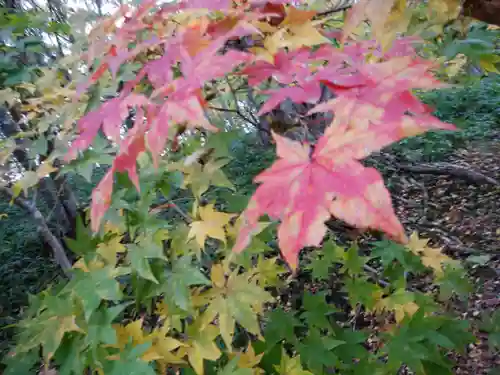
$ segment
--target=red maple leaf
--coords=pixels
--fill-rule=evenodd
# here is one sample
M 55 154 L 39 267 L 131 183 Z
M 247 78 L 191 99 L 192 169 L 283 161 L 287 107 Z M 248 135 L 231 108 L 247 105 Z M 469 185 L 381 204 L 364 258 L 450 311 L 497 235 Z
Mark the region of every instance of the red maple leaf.
M 260 60 L 242 70 L 242 74 L 246 74 L 250 85 L 255 86 L 259 84 L 270 77 L 283 84 L 291 84 L 297 80 L 302 81 L 311 75 L 309 64 L 317 56 L 311 55 L 309 48 L 301 48 L 288 53 L 281 49 L 274 57 L 273 64 Z
M 400 120 L 410 112 L 415 115 L 429 114 L 432 109 L 422 104 L 410 91 L 414 89 L 428 89 L 441 87 L 444 85 L 436 80 L 429 71 L 430 64 L 421 60 L 408 57 L 400 57 L 376 64 L 364 64 L 354 73 L 347 74 L 346 81 L 336 78 L 330 80 L 323 74 L 318 74 L 322 81 L 333 90 L 337 97 L 327 102 L 320 104 L 311 110 L 311 113 L 329 111 L 335 112 L 335 124 L 347 124 L 353 127 L 365 127 L 372 123 L 392 122 Z
M 114 98 L 102 104 L 100 108 L 94 111 L 90 112 L 79 120 L 77 126 L 79 133 L 78 137 L 74 140 L 70 148 L 66 157 L 67 161 L 73 159 L 77 156 L 77 152 L 87 149 L 91 145 L 101 126 L 105 135 L 109 137 L 116 142 L 120 142 L 120 130 L 124 120 L 129 115 L 129 108 L 150 105 L 149 101 L 145 96 L 138 94 L 131 94 Z
M 101 180 L 94 190 L 92 192 L 92 199 L 90 207 L 90 211 L 91 227 L 94 232 L 98 232 L 102 218 L 108 209 L 111 203 L 111 199 L 113 187 L 113 182 L 114 170 L 110 169 Z
M 140 108 L 138 108 L 134 125 L 120 145 L 120 150 L 113 162 L 111 167 L 95 189 L 92 194 L 91 215 L 91 223 L 93 231 L 98 231 L 102 218 L 110 206 L 113 187 L 113 178 L 114 172 L 127 172 L 130 179 L 138 191 L 140 190 L 139 182 L 139 178 L 137 174 L 137 159 L 140 153 L 145 151 L 145 143 L 144 138 L 145 128 L 148 124 L 144 122 L 144 111 Z
M 324 237 L 326 230 L 325 222 L 333 214 L 358 227 L 379 229 L 384 231 L 396 240 L 405 241 L 406 237 L 403 229 L 393 211 L 389 195 L 383 185 L 383 180 L 376 170 L 364 167 L 355 160 L 359 156 L 367 156 L 359 151 L 366 140 L 350 140 L 352 147 L 359 149 L 337 162 L 334 156 L 342 156 L 347 152 L 342 146 L 348 149 L 347 145 L 339 145 L 338 150 L 330 149 L 330 154 L 323 152 L 330 143 L 321 140 L 311 156 L 311 147 L 274 134 L 277 147 L 278 160 L 268 169 L 256 177 L 255 181 L 261 183 L 243 214 L 243 225 L 233 250 L 240 253 L 247 245 L 261 215 L 267 214 L 272 218 L 281 220 L 278 232 L 279 245 L 285 259 L 293 269 L 297 266 L 298 254 L 304 246 L 318 246 Z M 324 138 L 333 137 L 350 137 L 344 134 L 325 134 Z M 358 205 L 364 216 L 360 216 L 357 211 Z
M 258 112 L 259 115 L 269 112 L 276 107 L 282 102 L 288 99 L 296 103 L 316 103 L 319 99 L 321 95 L 321 89 L 318 82 L 313 81 L 311 82 L 307 82 L 303 84 L 274 90 L 267 90 L 260 92 L 263 94 L 268 94 L 270 96 Z

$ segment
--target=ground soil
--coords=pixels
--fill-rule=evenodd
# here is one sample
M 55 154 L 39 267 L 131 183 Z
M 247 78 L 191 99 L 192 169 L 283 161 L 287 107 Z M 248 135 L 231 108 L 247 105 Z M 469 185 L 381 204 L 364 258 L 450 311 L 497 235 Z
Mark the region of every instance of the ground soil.
M 455 177 L 405 173 L 398 172 L 389 177 L 392 187 L 396 211 L 408 232 L 415 230 L 423 237 L 431 238 L 435 245 L 443 246 L 445 252 L 454 258 L 465 259 L 471 254 L 491 256 L 485 265 L 471 265 L 471 274 L 475 287 L 466 306 L 458 304 L 455 308 L 462 317 L 477 323 L 482 316 L 500 308 L 500 186 L 489 184 L 476 184 Z M 468 168 L 500 181 L 500 135 L 489 140 L 471 143 L 465 148 L 458 150 L 447 158 L 447 162 Z M 474 331 L 478 338 L 478 342 L 468 347 L 466 355 L 457 357 L 458 365 L 455 370 L 456 374 L 480 375 L 485 374 L 500 374 L 500 352 L 491 350 L 488 345 L 488 335 L 478 329 L 475 323 Z

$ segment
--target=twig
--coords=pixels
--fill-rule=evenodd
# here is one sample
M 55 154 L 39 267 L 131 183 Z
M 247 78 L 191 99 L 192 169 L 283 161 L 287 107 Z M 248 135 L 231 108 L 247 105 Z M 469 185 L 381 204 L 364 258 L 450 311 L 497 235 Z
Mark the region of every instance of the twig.
M 222 112 L 236 113 L 239 116 L 244 120 L 256 126 L 257 126 L 257 123 L 244 115 L 240 110 L 236 110 L 223 108 L 220 107 L 210 106 L 207 108 L 214 110 Z
M 381 286 L 386 287 L 390 286 L 390 283 L 380 278 L 379 272 L 374 268 L 366 264 L 363 267 L 364 270 L 372 274 L 372 276 L 375 280 L 375 281 L 381 285 Z
M 167 202 L 151 208 L 149 212 L 152 214 L 155 214 L 159 212 L 164 209 L 172 208 L 173 209 L 189 224 L 193 223 L 193 219 L 186 213 L 172 200 L 168 200 Z
M 489 184 L 497 186 L 500 186 L 500 182 L 479 172 L 462 167 L 446 163 L 441 163 L 433 165 L 425 164 L 414 165 L 404 164 L 397 164 L 396 168 L 413 173 L 439 175 L 448 175 L 460 178 L 476 184 Z
M 466 254 L 480 254 L 481 251 L 468 247 L 460 240 L 456 237 L 451 235 L 443 230 L 440 229 L 428 224 L 420 224 L 420 227 L 423 227 L 427 231 L 434 232 L 439 234 L 439 239 L 446 244 L 451 250 Z
M 352 7 L 353 4 L 354 6 L 354 1 L 352 1 L 352 4 L 345 5 L 338 8 L 332 9 L 325 11 L 319 13 L 314 16 L 314 19 L 316 19 L 330 15 L 334 13 L 336 13 L 344 11 Z
M 176 204 L 172 201 L 168 201 L 168 204 L 169 202 L 171 208 L 172 208 L 180 215 L 181 215 L 184 220 L 189 224 L 193 223 L 193 219 L 186 213 Z
M 246 121 L 254 125 L 254 126 L 258 126 L 258 122 L 253 121 L 244 115 L 243 114 L 240 109 L 236 93 L 234 89 L 231 84 L 229 79 L 227 79 L 227 82 L 234 100 L 235 101 L 236 113 Z

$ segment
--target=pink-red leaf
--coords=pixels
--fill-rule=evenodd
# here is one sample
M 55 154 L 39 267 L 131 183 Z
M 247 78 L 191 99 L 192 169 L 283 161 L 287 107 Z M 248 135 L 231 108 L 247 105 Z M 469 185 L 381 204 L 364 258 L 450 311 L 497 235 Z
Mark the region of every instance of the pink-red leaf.
M 289 99 L 296 103 L 314 103 L 318 101 L 321 95 L 321 90 L 319 84 L 314 81 L 312 82 L 305 83 L 300 86 L 287 87 L 275 90 L 268 90 L 261 92 L 264 94 L 269 94 L 270 96 L 258 112 L 258 116 L 271 111 L 275 108 L 282 102 Z
M 252 233 L 256 230 L 259 217 L 266 214 L 275 219 L 281 220 L 278 232 L 279 245 L 285 259 L 293 269 L 297 266 L 298 254 L 303 247 L 319 245 L 326 231 L 325 222 L 330 216 L 330 212 L 349 222 L 361 227 L 384 230 L 392 237 L 402 241 L 406 238 L 403 229 L 394 213 L 386 190 L 371 185 L 378 185 L 382 179 L 375 170 L 364 167 L 354 159 L 359 155 L 365 155 L 356 152 L 336 163 L 323 150 L 327 142 L 320 143 L 310 157 L 310 146 L 298 143 L 274 134 L 279 159 L 268 169 L 256 177 L 255 181 L 261 183 L 257 189 L 243 215 L 243 225 L 234 248 L 236 252 L 242 251 L 248 244 Z M 341 212 L 342 207 L 354 210 L 353 202 L 361 202 L 363 211 L 369 216 L 364 219 L 354 212 Z M 344 151 L 340 149 L 337 154 L 341 156 Z M 340 138 L 346 135 L 338 134 Z
M 105 103 L 97 110 L 90 112 L 79 120 L 77 124 L 79 135 L 73 142 L 66 158 L 70 160 L 76 157 L 78 152 L 86 149 L 91 145 L 101 126 L 105 135 L 109 137 L 116 142 L 120 142 L 120 129 L 124 120 L 129 115 L 129 108 L 144 106 L 149 104 L 149 100 L 145 96 L 138 94 L 131 94 L 124 97 L 118 97 L 110 100 Z

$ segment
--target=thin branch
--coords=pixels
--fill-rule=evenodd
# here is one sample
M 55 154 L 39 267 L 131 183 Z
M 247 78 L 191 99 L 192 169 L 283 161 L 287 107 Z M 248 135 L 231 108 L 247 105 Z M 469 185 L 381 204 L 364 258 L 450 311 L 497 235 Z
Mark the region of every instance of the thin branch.
M 214 110 L 224 112 L 237 113 L 237 114 L 239 113 L 238 110 L 224 108 L 220 107 L 210 106 L 207 108 Z
M 213 106 L 209 106 L 210 109 L 218 111 L 223 112 L 235 113 L 236 114 L 244 120 L 256 126 L 258 125 L 256 122 L 247 117 L 238 109 L 234 110 L 235 109 L 229 109 L 218 107 Z
M 251 120 L 245 116 L 243 114 L 240 109 L 237 97 L 236 92 L 232 86 L 229 79 L 227 79 L 227 82 L 233 97 L 234 101 L 235 101 L 235 105 L 237 112 L 238 115 L 243 118 L 248 122 L 254 125 L 254 126 L 258 126 L 258 123 Z
M 178 214 L 182 216 L 185 221 L 189 224 L 193 223 L 193 219 L 178 206 L 178 205 L 171 201 L 169 201 L 170 205 L 170 207 L 174 209 Z
M 193 221 L 193 219 L 177 205 L 177 204 L 173 202 L 175 201 L 169 200 L 167 202 L 158 206 L 153 207 L 150 211 L 150 213 L 157 213 L 164 209 L 172 208 L 173 209 L 183 218 L 186 223 L 191 224 Z
M 386 287 L 390 286 L 390 283 L 380 278 L 379 272 L 374 268 L 366 264 L 363 267 L 365 271 L 371 274 L 375 281 L 381 285 L 382 287 Z
M 314 19 L 316 19 L 328 16 L 332 14 L 344 11 L 350 8 L 354 5 L 354 1 L 353 4 L 346 5 L 338 8 L 332 9 L 325 11 L 319 13 L 314 16 Z

